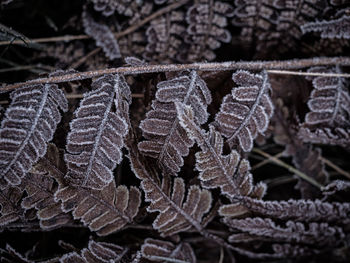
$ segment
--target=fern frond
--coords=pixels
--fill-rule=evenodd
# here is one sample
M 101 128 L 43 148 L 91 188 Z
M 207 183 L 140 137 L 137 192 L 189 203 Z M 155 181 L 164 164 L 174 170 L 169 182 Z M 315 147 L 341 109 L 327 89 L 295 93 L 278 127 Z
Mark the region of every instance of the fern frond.
M 334 128 L 327 127 L 323 128 L 318 128 L 314 130 L 312 130 L 306 127 L 301 127 L 299 130 L 297 135 L 299 139 L 307 143 L 336 145 L 346 148 L 350 148 L 350 128 L 342 128 L 338 127 Z
M 72 252 L 64 255 L 59 259 L 60 263 L 109 263 L 113 262 L 114 263 L 121 262 L 123 258 L 128 250 L 112 243 L 102 242 L 98 242 L 91 240 L 88 244 L 88 248 L 83 248 L 79 254 L 76 252 Z
M 121 57 L 120 49 L 117 40 L 112 32 L 107 25 L 95 21 L 94 19 L 85 8 L 82 14 L 82 20 L 84 28 L 86 34 L 93 38 L 96 42 L 97 46 L 102 48 L 106 56 L 111 60 L 113 60 Z
M 326 124 L 329 126 L 337 125 L 342 127 L 350 125 L 350 95 L 345 86 L 345 82 L 343 78 L 327 77 L 320 76 L 313 79 L 312 84 L 313 82 L 314 89 L 311 93 L 310 98 L 308 102 L 308 106 L 311 111 L 305 115 L 305 123 L 309 125 L 322 124 Z M 316 71 L 329 73 L 333 72 L 340 73 L 339 68 L 333 69 L 328 69 L 324 67 L 319 67 L 308 70 L 311 72 Z
M 54 179 L 40 174 L 28 173 L 26 177 L 23 181 L 23 188 L 27 191 L 27 196 L 22 200 L 21 205 L 23 209 L 28 210 L 34 207 L 37 211 L 36 214 L 40 222 L 40 228 L 48 230 L 53 229 L 66 224 L 74 221 L 70 214 L 64 213 L 61 209 L 61 204 L 54 199 L 54 195 L 58 187 L 55 183 Z
M 18 187 L 8 187 L 1 191 L 0 192 L 0 226 L 4 226 L 12 222 L 14 222 L 21 218 L 23 215 L 23 210 L 20 205 L 21 200 L 23 195 L 23 190 Z
M 325 250 L 320 249 L 316 249 L 311 247 L 289 244 L 284 244 L 278 243 L 272 245 L 272 248 L 276 254 L 283 258 L 296 258 L 304 256 L 308 256 L 322 253 Z
M 0 258 L 0 262 L 9 263 L 15 263 L 19 262 L 24 263 L 35 263 L 34 261 L 30 260 L 26 257 L 22 255 L 17 251 L 10 245 L 7 242 L 5 248 L 5 249 L 0 248 L 0 253 L 1 257 Z
M 319 247 L 330 246 L 337 246 L 345 236 L 343 231 L 340 227 L 330 226 L 326 223 L 314 223 L 304 224 L 300 222 L 288 221 L 285 227 L 279 226 L 269 218 L 264 218 L 256 217 L 254 218 L 236 219 L 224 218 L 224 223 L 232 228 L 247 233 L 261 237 L 269 238 L 269 242 L 282 242 L 295 243 L 307 245 L 315 245 Z
M 27 191 L 27 196 L 22 199 L 21 206 L 23 209 L 28 210 L 33 208 L 37 210 L 36 215 L 40 222 L 40 228 L 48 230 L 53 229 L 66 224 L 70 223 L 74 220 L 71 215 L 62 211 L 60 202 L 55 202 L 55 192 L 57 191 L 58 187 L 55 181 L 60 185 L 62 185 L 64 181 L 65 166 L 63 158 L 63 151 L 57 148 L 55 144 L 49 143 L 47 151 L 44 157 L 41 158 L 32 168 L 22 182 L 22 188 Z
M 175 178 L 173 184 L 172 184 L 170 176 L 165 176 L 160 186 L 146 169 L 139 159 L 140 159 L 134 151 L 131 151 L 130 156 L 130 160 L 134 174 L 142 181 L 141 186 L 145 194 L 145 200 L 151 203 L 147 209 L 148 212 L 159 212 L 159 214 L 153 223 L 153 228 L 161 232 L 161 236 L 169 236 L 189 229 L 193 227 L 200 232 L 203 228 L 201 222 L 204 216 L 210 209 L 212 200 L 211 193 L 207 190 L 203 190 L 195 185 L 191 186 L 188 190 L 186 201 L 185 200 L 185 184 L 182 178 Z
M 181 243 L 175 246 L 173 243 L 161 240 L 151 239 L 153 238 L 146 238 L 144 243 L 141 247 L 141 253 L 143 257 L 152 261 L 165 261 L 169 262 L 174 260 L 178 260 L 175 262 L 181 262 L 196 263 L 196 257 L 192 248 L 188 243 Z
M 205 0 L 197 1 L 188 9 L 186 15 L 186 20 L 188 24 L 185 42 L 189 44 L 189 47 L 187 59 L 190 61 L 198 61 L 204 59 L 211 61 L 215 59 L 216 55 L 213 51 L 221 46 L 221 43 L 229 43 L 231 40 L 231 33 L 225 28 L 227 25 L 227 18 L 233 16 L 233 8 L 228 2 Z
M 241 28 L 241 39 L 252 46 L 258 53 L 258 55 L 270 58 L 278 53 L 284 53 L 297 48 L 302 36 L 300 26 L 321 15 L 326 8 L 330 8 L 329 4 L 322 0 L 275 1 L 265 0 L 235 0 L 235 9 L 233 19 L 233 24 Z
M 223 156 L 223 139 L 220 133 L 216 131 L 213 126 L 210 126 L 210 130 L 208 134 L 198 126 L 194 120 L 193 110 L 188 106 L 176 102 L 176 106 L 180 123 L 187 132 L 190 138 L 196 141 L 202 150 L 201 152 L 196 153 L 196 168 L 200 173 L 199 178 L 203 187 L 208 188 L 220 188 L 222 194 L 226 195 L 230 198 L 237 196 L 250 196 L 258 192 L 262 195 L 255 197 L 262 198 L 265 191 L 266 186 L 262 184 L 255 186 L 263 189 L 253 191 L 254 188 L 252 176 L 249 171 L 250 167 L 248 160 L 242 159 L 238 152 L 237 153 L 234 149 L 229 155 Z
M 190 105 L 195 109 L 194 116 L 196 123 L 201 124 L 205 123 L 208 117 L 207 109 L 207 105 L 211 103 L 211 95 L 204 81 L 199 77 L 195 71 L 192 71 L 190 76 L 182 76 L 169 80 L 161 82 L 157 85 L 156 99 L 152 103 L 152 110 L 147 113 L 146 119 L 141 122 L 140 127 L 142 129 L 143 135 L 147 140 L 139 143 L 138 146 L 142 153 L 157 159 L 158 164 L 168 173 L 175 175 L 180 171 L 180 168 L 183 164 L 183 157 L 188 155 L 189 149 L 194 143 L 192 139 L 188 137 L 186 132 L 179 123 L 177 117 L 175 102 L 179 101 L 186 105 Z
M 131 222 L 136 215 L 141 202 L 141 194 L 137 187 L 131 187 L 129 191 L 126 186 L 118 186 L 117 188 L 113 180 L 111 183 L 101 190 L 94 190 L 81 188 L 77 188 L 72 186 L 60 186 L 55 195 L 55 200 L 62 202 L 61 210 L 65 212 L 72 212 L 74 219 L 80 219 L 91 231 L 95 231 L 98 235 L 103 236 L 119 230 L 127 224 Z
M 322 192 L 323 195 L 328 197 L 333 195 L 338 192 L 345 191 L 349 191 L 350 189 L 350 181 L 340 180 L 334 180 L 325 186 Z
M 291 199 L 287 201 L 266 201 L 254 199 L 246 197 L 238 203 L 226 205 L 222 206 L 219 211 L 219 214 L 223 216 L 230 216 L 233 211 L 241 210 L 244 211 L 250 211 L 257 214 L 283 220 L 292 220 L 308 222 L 325 222 L 334 223 L 334 222 L 345 225 L 350 223 L 350 203 L 343 203 L 333 202 L 331 203 L 318 200 L 313 201 L 309 200 L 295 200 Z
M 110 1 L 102 0 L 89 0 L 94 3 L 94 8 L 97 12 L 101 12 L 105 16 L 107 17 L 117 13 L 120 15 L 133 18 L 131 19 L 130 24 L 137 19 L 143 14 L 143 15 L 151 13 L 153 4 L 152 2 L 147 1 L 139 2 L 141 1 L 125 0 L 122 1 L 118 0 L 108 0 Z
M 68 171 L 66 177 L 71 185 L 80 186 L 96 189 L 101 189 L 113 181 L 113 169 L 122 161 L 122 154 L 121 149 L 124 145 L 123 138 L 126 134 L 128 130 L 128 125 L 119 112 L 120 104 L 119 100 L 123 100 L 123 92 L 125 93 L 128 87 L 123 77 L 116 75 L 106 75 L 93 82 L 92 89 L 94 90 L 84 95 L 79 107 L 75 113 L 75 117 L 70 124 L 71 131 L 68 133 L 65 159 L 68 167 Z M 117 96 L 116 103 L 117 113 L 113 112 L 112 109 L 114 96 Z
M 23 176 L 31 169 L 32 165 L 38 161 L 40 157 L 44 156 L 47 148 L 46 143 L 52 139 L 57 125 L 61 119 L 60 109 L 67 112 L 67 101 L 62 91 L 54 84 L 25 86 L 12 92 L 10 97 L 12 101 L 6 112 L 5 117 L 1 124 L 0 135 L 0 188 L 3 189 L 8 185 L 19 185 Z
M 184 42 L 184 36 L 186 33 L 186 25 L 182 24 L 185 20 L 185 13 L 180 10 L 175 10 L 165 15 L 153 20 L 150 24 L 146 31 L 147 43 L 143 57 L 148 60 L 153 61 L 158 61 L 162 63 L 178 61 L 183 63 L 183 62 L 187 61 L 186 51 L 187 53 L 187 46 Z
M 322 185 L 327 184 L 329 177 L 328 173 L 325 168 L 325 164 L 322 158 L 322 152 L 320 148 L 316 148 L 309 145 L 301 144 L 299 145 L 295 145 L 295 153 L 293 156 L 292 161 L 295 167 L 300 171 L 304 173 L 311 178 Z M 318 197 L 320 197 L 320 191 L 316 187 L 312 185 L 308 182 L 298 177 L 298 182 L 294 188 L 299 190 L 302 198 L 308 200 L 308 199 L 313 200 Z M 287 147 L 291 148 L 292 146 Z
M 344 15 L 344 16 L 340 18 L 327 21 L 326 20 L 314 22 L 310 22 L 305 24 L 300 27 L 303 34 L 305 34 L 309 32 L 321 32 L 321 38 L 335 38 L 339 39 L 342 38 L 346 39 L 350 39 L 350 16 L 348 16 Z
M 216 116 L 216 121 L 219 125 L 219 130 L 227 139 L 231 147 L 238 141 L 239 146 L 246 152 L 250 152 L 253 147 L 253 141 L 259 134 L 263 134 L 268 127 L 269 121 L 272 116 L 274 107 L 268 93 L 270 88 L 269 80 L 266 73 L 260 75 L 255 75 L 243 70 L 238 70 L 232 77 L 235 83 L 239 84 L 239 87 L 233 88 L 230 94 L 225 96 L 221 105 L 220 111 Z

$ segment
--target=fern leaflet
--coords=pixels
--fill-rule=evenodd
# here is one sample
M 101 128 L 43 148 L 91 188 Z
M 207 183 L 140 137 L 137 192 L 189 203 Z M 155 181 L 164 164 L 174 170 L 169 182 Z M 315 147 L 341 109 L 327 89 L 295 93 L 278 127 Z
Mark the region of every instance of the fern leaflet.
M 120 186 L 116 187 L 114 181 L 101 190 L 96 190 L 77 188 L 70 186 L 60 186 L 58 190 L 55 194 L 55 201 L 62 201 L 61 209 L 65 212 L 73 211 L 73 215 L 74 219 L 80 219 L 85 225 L 89 227 L 91 231 L 96 231 L 98 235 L 103 236 L 119 230 L 128 223 L 130 223 L 136 215 L 141 202 L 141 195 L 139 191 L 136 187 L 131 187 L 129 191 L 126 186 Z
M 223 216 L 230 216 L 233 211 L 241 210 L 244 211 L 250 211 L 260 215 L 267 216 L 282 220 L 292 220 L 308 222 L 315 222 L 319 221 L 343 224 L 345 225 L 350 223 L 349 213 L 350 215 L 350 203 L 341 203 L 335 202 L 331 203 L 318 200 L 313 201 L 311 200 L 295 200 L 291 199 L 287 201 L 266 201 L 254 199 L 245 196 L 240 202 L 222 206 L 219 211 L 219 214 Z
M 312 112 L 307 113 L 305 117 L 305 121 L 307 125 L 322 124 L 326 124 L 330 126 L 336 124 L 339 126 L 350 125 L 350 95 L 346 88 L 344 79 L 340 78 L 319 76 L 313 79 L 313 83 L 314 89 L 311 94 L 308 104 L 308 106 Z M 334 70 L 330 70 L 324 67 L 317 67 L 309 70 L 311 72 L 315 71 L 319 72 L 332 73 L 332 72 L 341 73 L 339 69 Z
M 183 262 L 194 263 L 196 262 L 196 258 L 192 248 L 188 243 L 181 243 L 176 246 L 170 242 L 148 238 L 146 238 L 141 248 L 141 253 L 143 257 L 152 261 L 161 261 L 172 262 L 170 261 Z
M 122 58 L 121 57 L 120 49 L 117 40 L 108 26 L 102 23 L 97 23 L 85 8 L 83 12 L 82 17 L 83 24 L 86 34 L 93 38 L 96 42 L 97 46 L 102 48 L 106 56 L 111 60 L 118 58 Z
M 126 134 L 128 130 L 128 125 L 124 119 L 120 114 L 119 109 L 121 106 L 119 102 L 128 90 L 128 87 L 124 79 L 120 76 L 106 75 L 96 80 L 92 85 L 93 90 L 85 95 L 75 113 L 75 118 L 70 124 L 71 130 L 68 135 L 67 140 L 67 153 L 65 155 L 65 161 L 67 162 L 68 170 L 66 177 L 69 181 L 71 185 L 88 187 L 94 189 L 101 189 L 112 182 L 113 178 L 113 169 L 122 161 L 122 154 L 121 149 L 124 145 L 123 138 Z M 111 111 L 115 92 L 117 97 L 115 101 L 117 113 Z
M 162 236 L 169 236 L 189 229 L 193 227 L 198 231 L 202 231 L 203 227 L 201 223 L 203 217 L 210 209 L 212 200 L 211 193 L 207 190 L 203 190 L 196 186 L 190 186 L 185 202 L 185 185 L 182 178 L 175 178 L 173 185 L 169 176 L 165 176 L 160 186 L 153 176 L 151 176 L 139 159 L 141 159 L 135 151 L 131 151 L 130 158 L 134 174 L 142 181 L 141 186 L 145 193 L 145 200 L 151 203 L 147 209 L 150 212 L 159 212 L 159 214 L 153 223 L 153 228 L 159 230 Z
M 125 255 L 128 250 L 112 243 L 102 242 L 97 242 L 92 240 L 88 242 L 88 247 L 81 250 L 80 255 L 76 252 L 72 252 L 64 255 L 59 259 L 61 263 L 95 263 L 99 262 L 104 263 L 108 263 L 112 262 L 115 263 L 120 262 Z
M 193 140 L 187 136 L 186 132 L 178 122 L 175 104 L 177 100 L 187 105 L 191 105 L 195 111 L 195 121 L 199 124 L 205 123 L 208 117 L 207 110 L 207 105 L 211 103 L 211 95 L 204 81 L 199 77 L 195 71 L 192 71 L 190 76 L 183 76 L 161 82 L 157 86 L 156 100 L 152 102 L 152 110 L 147 113 L 147 118 L 141 122 L 140 127 L 146 140 L 139 143 L 138 147 L 143 154 L 156 158 L 160 166 L 168 173 L 175 175 L 180 171 L 180 168 L 183 164 L 183 156 L 187 156 L 189 152 L 189 148 L 194 144 Z
M 222 156 L 223 148 L 223 139 L 220 133 L 216 131 L 213 126 L 210 126 L 210 131 L 208 134 L 195 124 L 192 108 L 188 106 L 178 103 L 176 103 L 178 117 L 182 126 L 188 133 L 190 138 L 195 139 L 202 151 L 197 153 L 196 154 L 196 168 L 200 173 L 199 177 L 201 181 L 202 186 L 206 188 L 213 188 L 220 187 L 221 193 L 226 195 L 230 198 L 237 196 L 247 196 L 259 194 L 258 198 L 262 198 L 266 187 L 264 184 L 260 184 L 254 188 L 252 176 L 249 171 L 251 169 L 248 161 L 244 159 L 241 160 L 239 153 L 234 150 L 227 156 Z
M 301 27 L 303 34 L 310 32 L 321 32 L 321 38 L 339 38 L 350 39 L 350 16 L 344 16 L 342 17 L 337 19 L 326 21 L 314 22 L 310 22 L 303 25 Z
M 253 147 L 253 141 L 259 134 L 263 134 L 268 127 L 269 121 L 272 116 L 274 108 L 268 93 L 270 86 L 266 72 L 262 75 L 255 75 L 243 70 L 240 70 L 232 75 L 232 79 L 240 86 L 232 89 L 231 94 L 225 96 L 219 112 L 216 116 L 216 120 L 219 125 L 219 131 L 227 138 L 230 145 L 233 146 L 237 139 L 240 146 L 245 152 L 249 152 Z
M 231 227 L 252 235 L 268 238 L 268 241 L 296 243 L 309 245 L 326 246 L 337 246 L 344 235 L 343 231 L 340 227 L 330 226 L 326 223 L 317 223 L 313 222 L 308 224 L 304 224 L 300 222 L 288 221 L 286 223 L 286 227 L 277 226 L 270 218 L 266 218 L 254 217 L 256 218 L 235 219 L 225 218 L 224 222 Z
M 67 101 L 62 91 L 56 85 L 50 84 L 41 85 L 25 86 L 16 90 L 10 94 L 12 101 L 6 112 L 5 117 L 1 124 L 0 137 L 0 188 L 4 189 L 8 184 L 13 185 L 19 185 L 23 176 L 31 169 L 32 165 L 38 161 L 40 157 L 44 156 L 47 148 L 46 143 L 51 140 L 58 124 L 61 119 L 60 109 L 67 112 Z

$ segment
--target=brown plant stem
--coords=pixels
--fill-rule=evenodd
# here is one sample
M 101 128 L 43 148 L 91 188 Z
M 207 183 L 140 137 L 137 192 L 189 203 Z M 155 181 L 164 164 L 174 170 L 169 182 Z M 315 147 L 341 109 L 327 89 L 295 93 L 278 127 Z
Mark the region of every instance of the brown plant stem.
M 70 94 L 66 95 L 66 98 L 69 99 L 80 99 L 84 97 L 84 95 L 82 94 Z M 131 94 L 132 98 L 142 99 L 144 98 L 144 94 L 138 93 L 133 93 L 135 94 Z M 2 100 L 1 102 L 0 100 L 0 105 L 5 105 L 10 103 L 10 101 L 6 100 Z
M 149 16 L 134 25 L 130 26 L 126 30 L 119 32 L 115 33 L 114 35 L 117 39 L 129 34 L 135 31 L 152 20 L 181 6 L 188 2 L 190 0 L 181 0 L 183 1 L 178 1 L 155 12 Z M 36 43 L 63 42 L 68 42 L 74 40 L 79 40 L 90 39 L 91 37 L 87 35 L 67 35 L 63 36 L 43 38 L 29 39 L 26 44 Z M 24 44 L 22 39 L 17 40 L 7 41 L 0 41 L 0 46 L 4 45 L 17 44 Z
M 64 75 L 36 79 L 18 83 L 5 85 L 0 90 L 1 93 L 15 89 L 24 85 L 35 84 L 58 83 L 85 79 L 97 77 L 106 74 L 115 74 L 130 75 L 148 73 L 179 71 L 187 70 L 210 71 L 221 71 L 242 69 L 251 70 L 283 69 L 293 69 L 324 65 L 339 65 L 350 66 L 350 57 L 319 57 L 319 58 L 287 60 L 283 61 L 238 61 L 203 63 L 182 64 L 154 65 L 145 65 L 129 67 L 110 68 L 92 71 L 71 73 Z
M 272 160 L 271 161 L 268 157 L 268 159 L 265 159 L 262 161 L 253 166 L 252 165 L 251 171 L 259 168 L 271 162 Z M 273 156 L 275 158 L 280 158 L 283 154 L 283 152 L 281 152 Z
M 289 171 L 295 174 L 301 178 L 308 182 L 316 187 L 321 190 L 325 187 L 304 173 L 296 169 L 290 165 L 271 155 L 259 149 L 255 148 L 254 147 L 252 151 L 257 153 L 267 158 L 276 164 L 287 169 Z
M 350 74 L 346 73 L 331 73 L 313 72 L 303 72 L 297 71 L 279 70 L 267 70 L 268 73 L 271 74 L 289 75 L 304 76 L 312 76 L 331 77 L 337 77 L 350 78 Z
M 329 160 L 323 157 L 320 157 L 323 162 L 340 174 L 341 174 L 349 179 L 350 179 L 350 173 L 346 171 L 339 167 Z
M 88 59 L 96 54 L 100 51 L 101 51 L 101 48 L 99 47 L 91 51 L 87 54 L 83 56 L 69 67 L 72 69 L 78 68 L 81 65 Z

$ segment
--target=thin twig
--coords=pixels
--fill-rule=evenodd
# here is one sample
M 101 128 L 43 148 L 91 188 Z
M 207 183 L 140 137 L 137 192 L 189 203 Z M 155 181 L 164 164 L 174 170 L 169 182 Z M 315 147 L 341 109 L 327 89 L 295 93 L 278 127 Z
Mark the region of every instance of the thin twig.
M 46 71 L 40 70 L 38 70 L 34 68 L 28 68 L 27 70 L 33 73 L 38 74 L 50 72 L 54 70 L 56 68 L 46 65 L 44 65 L 40 63 L 39 63 L 34 66 L 39 69 L 43 69 Z M 4 59 L 0 57 L 0 63 L 1 63 L 14 67 L 22 67 L 25 65 L 21 65 L 9 60 L 5 59 Z
M 125 31 L 121 32 L 120 36 L 119 37 L 127 35 L 135 31 L 142 26 L 153 20 L 158 17 L 180 7 L 181 6 L 187 3 L 190 0 L 183 0 L 179 1 L 176 1 L 172 4 L 161 9 L 155 12 L 149 16 L 142 20 L 138 23 L 126 29 Z
M 179 71 L 188 70 L 211 71 L 221 71 L 242 69 L 253 70 L 276 69 L 292 69 L 324 65 L 339 65 L 350 66 L 350 57 L 322 57 L 320 58 L 287 60 L 283 61 L 243 61 L 238 62 L 234 61 L 224 62 L 202 63 L 182 64 L 154 65 L 144 65 L 129 67 L 124 67 L 104 69 L 84 72 L 70 73 L 63 75 L 44 78 L 40 78 L 24 82 L 6 85 L 0 89 L 0 92 L 9 91 L 25 85 L 34 84 L 57 83 L 79 80 L 97 77 L 106 74 L 118 74 L 127 75 L 162 72 Z
M 264 160 L 258 163 L 251 168 L 251 170 L 254 170 L 259 168 L 267 164 L 272 161 L 272 159 L 271 161 L 268 157 L 268 159 L 264 159 Z M 273 156 L 275 158 L 280 158 L 283 154 L 283 152 L 281 152 Z
M 255 148 L 254 147 L 252 151 L 257 153 L 265 157 L 270 159 L 271 161 L 280 166 L 285 168 L 289 171 L 295 174 L 306 181 L 313 185 L 321 190 L 325 187 L 323 186 L 312 178 L 307 175 L 304 173 L 298 170 L 292 166 L 269 154 L 259 149 Z
M 70 94 L 66 95 L 66 98 L 69 99 L 76 99 L 83 98 L 84 96 L 84 94 Z M 138 93 L 134 93 L 130 95 L 134 98 L 144 98 L 144 94 Z M 1 100 L 0 103 L 1 105 Z M 6 104 L 5 102 L 4 104 Z
M 288 75 L 307 76 L 313 76 L 332 77 L 339 77 L 350 78 L 350 74 L 344 73 L 332 73 L 314 72 L 300 72 L 296 71 L 278 70 L 268 70 L 266 71 L 270 74 L 277 74 Z
M 68 42 L 74 40 L 76 40 L 89 39 L 90 37 L 86 35 L 66 35 L 64 36 L 50 37 L 44 38 L 40 38 L 30 39 L 30 42 L 29 40 L 28 44 L 35 43 L 40 43 L 59 42 Z M 19 45 L 23 43 L 21 40 L 15 40 L 13 41 L 2 41 L 0 42 L 0 46 L 12 44 L 16 44 Z
M 220 254 L 219 263 L 223 263 L 224 261 L 224 250 L 222 246 L 220 249 Z
M 129 34 L 135 31 L 152 20 L 181 6 L 188 2 L 190 0 L 181 0 L 183 1 L 178 1 L 155 12 L 149 16 L 137 23 L 129 27 L 125 30 L 120 32 L 115 33 L 114 35 L 117 39 Z M 64 35 L 66 36 L 49 37 L 45 38 L 41 38 L 31 39 L 26 42 L 29 44 L 34 43 L 38 43 L 61 42 L 69 42 L 75 40 L 81 40 L 90 39 L 91 37 L 87 35 Z M 4 45 L 17 44 L 23 44 L 23 40 L 15 40 L 13 41 L 0 41 L 0 46 Z
M 332 168 L 340 174 L 341 174 L 350 179 L 350 173 L 346 172 L 346 171 L 339 167 L 329 160 L 323 157 L 320 157 L 323 162 Z
M 22 66 L 17 66 L 9 68 L 6 68 L 0 69 L 0 73 L 4 73 L 16 71 L 29 70 L 41 69 L 41 67 L 39 67 L 36 65 L 24 65 Z M 47 71 L 41 70 L 36 70 L 38 71 L 34 73 L 47 73 Z
M 50 231 L 55 229 L 66 228 L 88 228 L 82 224 L 72 223 L 67 223 L 64 225 L 59 225 L 49 229 L 45 229 L 41 228 L 39 222 L 19 222 L 17 223 L 12 223 L 2 226 L 0 226 L 0 231 L 5 230 L 5 229 L 8 231 L 18 231 L 18 229 L 27 231 L 40 232 L 46 231 Z
M 73 69 L 80 67 L 79 66 L 82 64 L 89 58 L 93 56 L 98 53 L 102 49 L 99 47 L 91 51 L 87 54 L 83 56 L 78 60 L 69 67 Z
M 84 94 L 67 94 L 66 97 L 68 99 L 79 99 L 83 98 Z M 132 98 L 142 99 L 144 98 L 144 94 L 138 93 L 133 93 L 135 94 L 131 94 Z M 6 100 L 1 100 L 0 103 L 0 105 L 6 105 L 10 103 L 10 101 Z

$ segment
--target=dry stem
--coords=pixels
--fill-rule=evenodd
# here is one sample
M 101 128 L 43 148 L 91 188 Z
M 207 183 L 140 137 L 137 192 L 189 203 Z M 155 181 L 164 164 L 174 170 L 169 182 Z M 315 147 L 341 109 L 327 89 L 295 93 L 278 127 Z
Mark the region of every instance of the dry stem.
M 321 190 L 324 188 L 321 184 L 316 181 L 315 180 L 304 173 L 296 169 L 290 165 L 271 155 L 259 149 L 255 148 L 254 147 L 252 151 L 257 153 L 267 158 L 276 164 L 287 169 L 288 170 L 316 187 Z
M 104 69 L 84 72 L 70 73 L 63 75 L 52 77 L 34 79 L 26 82 L 22 82 L 14 84 L 4 85 L 0 90 L 2 92 L 13 90 L 24 85 L 33 84 L 58 83 L 97 77 L 106 74 L 117 74 L 128 75 L 148 73 L 178 71 L 187 70 L 210 71 L 221 71 L 242 69 L 253 70 L 289 69 L 294 69 L 324 65 L 339 65 L 350 66 L 350 57 L 319 57 L 321 58 L 299 59 L 280 61 L 252 61 L 254 62 L 244 61 L 237 62 L 235 61 L 223 62 L 203 63 L 181 64 L 155 65 L 145 65 L 129 67 L 124 67 Z
M 129 27 L 125 30 L 120 32 L 115 33 L 114 35 L 117 39 L 127 35 L 135 31 L 152 20 L 181 6 L 188 2 L 190 0 L 184 0 L 180 1 L 177 1 L 174 3 L 161 9 L 142 20 L 134 25 Z M 38 43 L 61 42 L 68 42 L 74 40 L 79 40 L 90 39 L 91 37 L 87 35 L 65 35 L 67 36 L 50 37 L 46 38 L 42 38 L 30 39 L 26 41 L 26 44 Z M 17 44 L 24 44 L 22 39 L 17 40 L 7 41 L 0 41 L 0 46 L 4 45 Z

